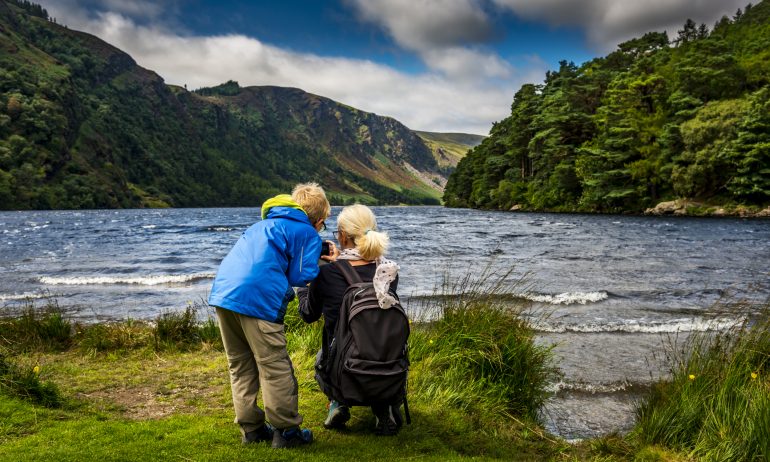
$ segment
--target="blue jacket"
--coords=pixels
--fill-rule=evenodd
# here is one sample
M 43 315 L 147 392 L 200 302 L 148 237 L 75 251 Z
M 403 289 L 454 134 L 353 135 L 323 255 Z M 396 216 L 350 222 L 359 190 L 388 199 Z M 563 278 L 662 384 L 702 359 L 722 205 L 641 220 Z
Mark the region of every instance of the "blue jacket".
M 319 269 L 318 264 L 321 248 L 321 239 L 303 210 L 287 206 L 276 206 L 266 210 L 266 218 L 248 228 L 221 263 L 208 300 L 209 304 L 270 322 L 283 323 L 287 305 L 294 296 L 293 287 L 303 287 L 317 276 Z

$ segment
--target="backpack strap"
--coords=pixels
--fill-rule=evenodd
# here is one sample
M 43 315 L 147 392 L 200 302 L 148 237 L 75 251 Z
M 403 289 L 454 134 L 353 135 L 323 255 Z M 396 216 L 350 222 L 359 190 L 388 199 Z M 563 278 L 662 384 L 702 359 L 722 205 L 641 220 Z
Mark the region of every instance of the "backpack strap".
M 363 282 L 357 272 L 350 263 L 346 260 L 337 260 L 336 262 L 338 267 L 344 276 L 348 286 L 358 283 Z

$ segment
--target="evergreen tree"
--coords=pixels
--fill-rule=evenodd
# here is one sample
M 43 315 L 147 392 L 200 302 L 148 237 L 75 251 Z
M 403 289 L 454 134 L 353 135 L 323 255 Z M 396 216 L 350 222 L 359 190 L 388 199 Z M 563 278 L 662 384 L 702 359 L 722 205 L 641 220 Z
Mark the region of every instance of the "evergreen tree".
M 708 37 L 709 36 L 709 32 L 708 28 L 705 23 L 703 23 L 699 26 L 697 34 L 697 39 L 704 39 Z
M 679 30 L 676 42 L 679 45 L 687 43 L 697 39 L 698 37 L 697 25 L 692 19 L 688 18 L 683 26 L 683 29 Z
M 525 209 L 621 212 L 639 212 L 659 201 L 682 197 L 695 197 L 720 204 L 732 201 L 761 206 L 770 205 L 770 167 L 768 149 L 770 127 L 768 99 L 770 92 L 770 2 L 765 1 L 740 13 L 735 23 L 723 16 L 710 34 L 705 26 L 688 19 L 674 42 L 680 46 L 669 48 L 666 33 L 649 33 L 620 44 L 614 52 L 578 66 L 562 61 L 557 71 L 547 71 L 544 86 L 523 88 L 515 96 L 509 117 L 496 126 L 488 139 L 461 162 L 449 181 L 445 203 L 479 207 L 508 208 L 515 203 Z M 457 203 L 447 198 L 462 198 Z
M 738 129 L 738 136 L 729 154 L 731 162 L 736 166 L 736 174 L 729 182 L 728 189 L 737 199 L 758 203 L 770 201 L 770 88 L 766 87 L 760 90 L 751 97 L 750 101 L 751 107 Z

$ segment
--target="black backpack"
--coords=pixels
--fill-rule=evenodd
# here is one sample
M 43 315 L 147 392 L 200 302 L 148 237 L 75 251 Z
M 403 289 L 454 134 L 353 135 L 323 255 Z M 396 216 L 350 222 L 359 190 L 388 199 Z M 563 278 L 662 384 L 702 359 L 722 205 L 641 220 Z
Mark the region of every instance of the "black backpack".
M 380 308 L 372 282 L 363 282 L 351 264 L 344 260 L 338 260 L 337 264 L 348 284 L 340 309 L 334 337 L 324 359 L 317 364 L 319 380 L 327 395 L 344 405 L 353 406 L 396 405 L 403 403 L 407 423 L 410 423 L 406 394 L 408 367 L 408 339 L 410 330 L 408 318 L 395 293 L 391 290 L 391 294 L 398 301 L 388 309 Z

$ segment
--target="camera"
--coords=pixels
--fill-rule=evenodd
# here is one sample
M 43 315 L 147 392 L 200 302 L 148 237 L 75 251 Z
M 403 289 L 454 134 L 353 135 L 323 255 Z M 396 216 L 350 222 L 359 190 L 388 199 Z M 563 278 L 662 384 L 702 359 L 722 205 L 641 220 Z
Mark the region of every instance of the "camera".
M 322 244 L 321 252 L 321 256 L 326 256 L 331 255 L 331 251 L 330 244 L 328 241 L 323 241 Z

